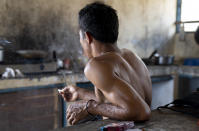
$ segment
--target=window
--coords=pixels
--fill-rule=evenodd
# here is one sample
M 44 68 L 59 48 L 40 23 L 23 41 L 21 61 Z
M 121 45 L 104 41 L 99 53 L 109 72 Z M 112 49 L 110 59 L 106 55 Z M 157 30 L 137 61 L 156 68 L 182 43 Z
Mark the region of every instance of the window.
M 178 0 L 177 17 L 177 33 L 181 25 L 181 27 L 183 27 L 185 32 L 195 32 L 197 28 L 199 25 L 199 14 L 198 16 L 199 8 L 199 0 Z

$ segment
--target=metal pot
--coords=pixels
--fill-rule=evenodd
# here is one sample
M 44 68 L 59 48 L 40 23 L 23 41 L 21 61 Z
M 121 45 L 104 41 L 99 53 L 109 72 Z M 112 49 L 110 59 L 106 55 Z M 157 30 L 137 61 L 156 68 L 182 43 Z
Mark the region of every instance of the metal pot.
M 155 57 L 155 65 L 172 65 L 174 62 L 174 56 L 170 55 L 166 56 L 161 56 Z
M 3 62 L 4 52 L 3 48 L 0 47 L 0 62 Z
M 156 49 L 155 51 L 153 51 L 149 58 L 144 58 L 142 59 L 143 61 L 146 65 L 172 65 L 174 62 L 174 56 L 172 55 L 161 56 L 157 51 Z

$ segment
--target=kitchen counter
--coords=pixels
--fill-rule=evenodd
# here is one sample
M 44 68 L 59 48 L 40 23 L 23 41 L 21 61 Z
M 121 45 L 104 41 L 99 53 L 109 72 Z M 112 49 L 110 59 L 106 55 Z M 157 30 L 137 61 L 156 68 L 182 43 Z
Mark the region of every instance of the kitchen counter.
M 147 66 L 147 67 L 149 71 L 151 76 L 167 75 L 176 75 L 174 74 L 184 75 L 199 76 L 199 66 Z
M 1 91 L 14 88 L 16 89 L 24 87 L 24 88 L 27 87 L 42 86 L 54 84 L 62 84 L 66 82 L 68 84 L 66 85 L 73 84 L 74 84 L 78 82 L 88 82 L 87 78 L 84 76 L 83 72 L 81 73 L 76 73 L 66 74 L 65 76 L 65 80 L 63 75 L 58 75 L 58 74 L 38 76 L 21 78 L 20 78 L 0 79 L 0 89 Z M 147 66 L 149 70 L 151 76 L 156 76 L 175 75 L 179 75 L 177 74 L 186 75 L 199 76 L 199 67 L 187 66 Z
M 79 82 L 88 82 L 88 81 L 84 75 L 83 73 L 74 73 L 72 74 L 66 74 L 65 76 L 56 74 L 58 75 L 45 76 L 45 75 L 38 77 L 34 77 L 28 78 L 30 77 L 23 78 L 19 78 L 1 79 L 0 82 L 0 93 L 5 92 L 9 92 L 13 90 L 15 91 L 18 90 L 22 90 L 26 88 L 44 88 L 48 85 L 52 85 L 60 87 L 60 86 L 63 87 L 67 82 L 67 85 L 72 84 Z
M 175 112 L 166 109 L 159 111 L 160 110 L 156 110 L 152 111 L 151 119 L 148 121 L 144 123 L 135 123 L 135 128 L 143 129 L 149 131 L 155 130 L 156 131 L 198 131 L 199 129 L 198 119 L 191 116 Z M 101 120 L 99 121 L 92 121 L 81 124 L 58 129 L 52 131 L 69 131 L 67 130 L 74 131 L 96 131 L 100 130 L 100 127 L 111 123 L 118 122 L 120 121 L 108 120 Z
M 70 84 L 74 84 L 84 82 L 88 82 L 88 81 L 82 72 L 78 73 L 65 73 L 65 77 L 61 72 L 60 74 L 54 73 L 47 74 L 33 75 L 22 78 L 20 78 L 0 79 L 0 91 L 1 95 L 0 96 L 12 95 L 14 93 L 19 93 L 21 97 L 21 98 L 25 98 L 20 94 L 27 94 L 25 92 L 35 93 L 33 91 L 40 92 L 48 90 L 52 90 L 56 99 L 58 99 L 57 94 L 57 88 L 62 88 L 65 86 L 65 82 L 68 86 Z M 191 130 L 195 130 L 198 126 L 195 124 L 196 120 L 190 117 L 185 116 L 181 115 L 171 114 L 166 114 L 158 113 L 157 111 L 153 111 L 151 120 L 150 121 L 145 123 L 139 124 L 136 123 L 136 128 L 141 128 L 143 127 L 147 129 L 155 129 L 159 130 L 160 129 L 177 130 L 181 130 L 181 126 L 180 123 L 184 123 L 183 124 L 182 128 L 186 129 L 190 129 L 187 127 L 191 127 Z M 173 66 L 148 66 L 149 71 L 152 79 L 152 81 L 168 80 L 172 78 L 170 77 L 176 76 L 179 74 L 189 75 L 193 75 L 195 76 L 199 75 L 199 67 L 195 67 Z M 96 130 L 101 126 L 102 126 L 115 121 L 110 120 L 107 120 L 103 121 L 91 122 L 86 124 L 69 127 L 62 129 L 56 130 L 59 131 L 63 131 L 67 129 L 75 130 L 79 130 L 79 128 L 83 130 L 89 130 L 87 129 Z M 66 107 L 66 103 L 62 102 L 63 106 L 62 107 L 64 111 Z M 66 121 L 67 120 L 63 119 L 62 124 L 63 125 L 65 125 Z M 63 118 L 66 118 L 64 113 L 62 114 Z M 42 95 L 42 97 L 49 96 L 47 95 Z M 39 90 L 31 90 L 33 89 L 41 89 Z M 173 124 L 174 122 L 174 126 L 169 127 Z M 55 108 L 57 109 L 61 109 L 61 107 L 59 108 Z M 33 97 L 36 98 L 41 98 L 39 97 Z M 62 105 L 60 104 L 54 104 L 57 105 Z M 24 92 L 20 92 L 23 90 Z M 186 127 L 184 126 L 184 125 L 188 126 Z M 57 127 L 56 124 L 55 127 Z

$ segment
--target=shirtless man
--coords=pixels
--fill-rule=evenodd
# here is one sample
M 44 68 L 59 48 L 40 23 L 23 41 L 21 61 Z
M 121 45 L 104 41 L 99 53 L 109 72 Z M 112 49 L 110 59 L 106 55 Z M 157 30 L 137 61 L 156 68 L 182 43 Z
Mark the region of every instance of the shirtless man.
M 84 70 L 85 75 L 94 85 L 94 92 L 71 85 L 66 87 L 59 92 L 63 97 L 65 101 L 69 102 L 73 101 L 74 103 L 69 106 L 67 110 L 67 119 L 70 124 L 75 124 L 79 121 L 83 119 L 90 114 L 95 115 L 99 115 L 113 119 L 121 120 L 144 121 L 149 119 L 151 113 L 150 108 L 152 93 L 152 87 L 150 78 L 149 73 L 146 67 L 142 61 L 137 55 L 130 51 L 126 49 L 120 50 L 117 46 L 116 42 L 118 37 L 118 26 L 119 28 L 118 18 L 115 10 L 109 6 L 105 5 L 101 3 L 92 3 L 81 9 L 79 13 L 80 41 L 85 56 L 89 58 L 89 61 L 86 66 Z M 81 100 L 83 101 L 76 101 Z

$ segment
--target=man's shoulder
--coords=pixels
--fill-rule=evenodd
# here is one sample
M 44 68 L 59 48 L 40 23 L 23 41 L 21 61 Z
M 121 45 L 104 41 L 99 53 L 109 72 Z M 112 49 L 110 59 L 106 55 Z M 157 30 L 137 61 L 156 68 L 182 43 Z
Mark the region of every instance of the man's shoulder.
M 85 74 L 87 74 L 91 72 L 98 72 L 102 71 L 106 68 L 109 68 L 109 70 L 111 65 L 110 62 L 107 61 L 109 60 L 103 59 L 100 57 L 96 57 L 91 59 L 90 59 L 86 65 L 84 71 Z
M 135 56 L 136 54 L 130 50 L 125 48 L 121 49 L 122 56 L 123 55 L 131 55 Z
M 134 62 L 137 61 L 141 61 L 141 59 L 137 54 L 132 51 L 128 49 L 124 49 L 126 48 L 122 49 L 121 50 L 122 54 L 121 52 L 123 58 L 124 58 L 131 61 L 133 60 Z
M 87 63 L 87 64 L 84 70 L 84 73 L 87 79 L 91 81 L 97 88 L 102 88 L 107 86 L 103 86 L 106 85 L 110 84 L 113 74 L 113 69 L 112 65 L 105 61 L 99 60 L 95 58 L 91 60 Z

